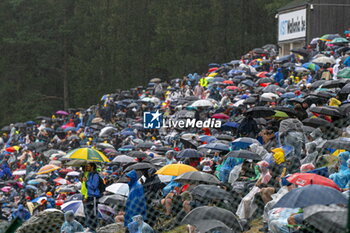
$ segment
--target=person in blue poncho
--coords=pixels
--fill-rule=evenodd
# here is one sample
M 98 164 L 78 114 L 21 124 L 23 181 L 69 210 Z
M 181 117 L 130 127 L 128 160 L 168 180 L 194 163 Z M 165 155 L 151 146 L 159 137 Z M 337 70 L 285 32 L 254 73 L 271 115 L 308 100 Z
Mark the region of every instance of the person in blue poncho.
M 241 164 L 244 161 L 241 159 L 232 157 L 228 157 L 225 161 L 220 170 L 220 174 L 219 179 L 223 182 L 228 182 L 229 175 L 232 169 L 237 165 Z
M 30 214 L 28 210 L 24 208 L 23 204 L 19 204 L 17 210 L 15 210 L 12 214 L 12 219 L 18 218 L 17 217 L 23 221 L 25 221 L 29 219 L 30 218 Z
M 278 68 L 277 72 L 274 76 L 275 81 L 281 85 L 283 85 L 284 77 L 282 71 L 282 69 L 280 68 Z
M 67 211 L 64 215 L 65 219 L 65 221 L 61 227 L 61 233 L 68 233 L 83 232 L 84 230 L 83 226 L 77 221 L 74 218 L 74 214 L 72 210 L 69 210 L 71 211 Z
M 141 184 L 138 180 L 137 174 L 135 170 L 132 170 L 126 174 L 126 176 L 129 180 L 128 184 L 129 186 L 129 193 L 128 198 L 126 202 L 125 209 L 124 222 L 124 226 L 128 226 L 128 224 L 132 222 L 132 217 L 136 216 L 137 215 L 141 215 L 144 220 L 148 219 L 147 218 L 146 207 L 146 200 L 145 198 L 143 186 Z
M 340 187 L 338 188 L 346 188 L 347 185 L 350 180 L 350 170 L 349 166 L 347 162 L 349 160 L 350 156 L 350 152 L 346 151 L 347 152 L 340 152 L 338 156 L 340 165 L 337 173 L 332 174 L 328 177 L 331 179 Z
M 9 168 L 7 163 L 6 162 L 2 164 L 1 163 L 0 170 L 0 179 L 4 180 L 8 180 L 8 179 L 12 178 L 12 174 L 10 168 Z

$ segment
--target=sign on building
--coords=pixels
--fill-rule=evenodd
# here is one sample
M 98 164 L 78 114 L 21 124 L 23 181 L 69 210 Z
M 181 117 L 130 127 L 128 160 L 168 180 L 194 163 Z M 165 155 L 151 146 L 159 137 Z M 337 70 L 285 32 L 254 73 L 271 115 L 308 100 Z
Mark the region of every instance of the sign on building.
M 278 31 L 279 29 L 278 36 L 278 42 L 294 39 L 306 37 L 306 9 L 301 9 L 303 10 L 292 11 L 294 12 L 283 13 L 279 15 L 279 22 Z

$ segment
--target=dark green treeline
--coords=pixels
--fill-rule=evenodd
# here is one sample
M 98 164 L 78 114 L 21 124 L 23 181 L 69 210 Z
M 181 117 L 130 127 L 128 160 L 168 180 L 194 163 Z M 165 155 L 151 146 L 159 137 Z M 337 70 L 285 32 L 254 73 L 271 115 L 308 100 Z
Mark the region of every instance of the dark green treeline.
M 276 42 L 277 25 L 275 17 L 276 9 L 289 2 L 289 0 L 0 0 L 0 125 L 33 119 L 36 115 L 47 115 L 58 109 L 64 109 L 64 103 L 70 107 L 86 107 L 96 103 L 103 94 L 112 92 L 118 88 L 128 88 L 139 85 L 145 85 L 150 78 L 156 77 L 171 79 L 195 72 L 202 73 L 207 69 L 207 64 L 213 62 L 221 63 L 235 59 L 252 48 Z M 69 95 L 64 97 L 63 84 L 66 79 Z

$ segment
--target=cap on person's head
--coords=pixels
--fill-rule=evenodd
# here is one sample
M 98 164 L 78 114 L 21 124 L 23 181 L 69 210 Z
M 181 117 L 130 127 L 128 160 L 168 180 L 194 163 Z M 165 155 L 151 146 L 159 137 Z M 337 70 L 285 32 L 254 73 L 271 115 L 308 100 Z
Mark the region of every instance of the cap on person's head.
M 52 193 L 51 192 L 47 192 L 46 195 L 48 197 L 52 197 Z
M 31 200 L 30 196 L 26 196 L 25 199 L 27 200 Z
M 213 170 L 209 167 L 211 166 L 204 166 L 202 170 L 204 172 L 210 172 Z

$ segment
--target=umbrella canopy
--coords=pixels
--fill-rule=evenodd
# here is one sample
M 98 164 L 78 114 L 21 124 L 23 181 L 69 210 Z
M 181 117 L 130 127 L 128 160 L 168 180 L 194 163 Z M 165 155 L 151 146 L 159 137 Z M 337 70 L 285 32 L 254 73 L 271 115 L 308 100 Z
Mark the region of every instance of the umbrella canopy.
M 209 185 L 201 184 L 192 189 L 191 193 L 194 195 L 195 195 L 207 200 L 232 200 L 232 195 L 228 192 L 214 185 Z
M 340 204 L 347 205 L 348 201 L 344 195 L 340 192 L 334 188 L 329 187 L 321 185 L 307 185 L 307 186 L 299 188 L 294 189 L 290 191 L 286 194 L 277 202 L 273 208 L 283 207 L 286 208 L 303 208 L 309 206 L 318 204 L 325 205 L 336 204 Z
M 350 151 L 350 141 L 346 140 L 339 139 L 335 139 L 333 140 L 327 140 L 325 144 L 322 146 L 325 148 L 337 149 L 348 150 Z
M 116 194 L 112 194 L 114 195 L 108 195 L 104 196 L 99 199 L 99 202 L 105 204 L 115 204 L 113 205 L 119 204 L 123 204 L 125 203 L 127 198 L 124 196 Z
M 341 91 L 338 93 L 343 94 L 350 94 L 350 83 L 347 83 L 346 85 L 342 87 Z
M 65 111 L 61 110 L 60 110 L 55 113 L 58 115 L 69 115 L 69 113 Z
M 319 57 L 315 59 L 312 61 L 313 63 L 324 64 L 330 63 L 332 65 L 336 63 L 334 59 L 329 57 L 323 56 L 324 57 Z
M 68 172 L 67 175 L 68 176 L 79 176 L 80 174 L 80 172 L 74 171 L 70 171 L 72 172 Z
M 37 174 L 43 174 L 48 173 L 59 169 L 61 168 L 57 166 L 52 164 L 48 164 L 50 165 L 46 165 L 39 169 L 39 170 Z
M 169 164 L 171 165 L 167 165 L 158 170 L 155 174 L 168 175 L 174 176 L 178 176 L 184 173 L 192 171 L 196 171 L 198 170 L 193 167 L 188 165 L 182 164 Z
M 112 162 L 117 163 L 130 163 L 135 161 L 136 160 L 132 157 L 125 155 L 120 155 L 116 157 L 112 160 Z
M 318 175 L 313 173 L 295 173 L 287 178 L 288 181 L 292 183 L 300 186 L 304 186 L 312 184 L 321 185 L 322 185 L 334 188 L 340 191 L 340 190 L 336 183 L 332 180 L 323 176 Z
M 214 114 L 211 116 L 212 118 L 221 119 L 229 119 L 229 116 L 225 114 L 221 113 L 217 113 L 219 114 Z
M 350 42 L 346 39 L 341 37 L 337 37 L 339 38 L 336 38 L 331 41 L 330 40 L 330 44 L 337 44 L 348 43 Z
M 154 165 L 150 163 L 140 162 L 141 163 L 137 163 L 129 166 L 125 169 L 125 173 L 126 172 L 133 170 L 143 170 L 152 168 L 156 168 L 155 167 Z
M 199 147 L 200 148 L 204 148 L 213 150 L 224 151 L 229 151 L 229 146 L 223 143 L 215 142 L 211 142 L 213 143 L 206 144 Z
M 99 137 L 107 136 L 108 135 L 118 131 L 119 130 L 115 128 L 110 126 L 106 126 L 108 127 L 104 127 L 103 130 L 102 128 L 99 134 Z
M 13 172 L 12 175 L 16 176 L 17 175 L 22 176 L 20 175 L 25 175 L 26 174 L 26 170 L 17 170 Z
M 129 188 L 128 184 L 124 183 L 115 183 L 111 185 L 106 187 L 106 191 L 123 196 L 128 196 L 129 192 Z
M 258 107 L 254 107 L 247 110 L 245 114 L 248 115 L 252 116 L 254 118 L 258 118 L 263 117 L 261 118 L 273 116 L 275 113 L 276 112 L 272 109 L 268 107 L 260 106 L 256 106 Z
M 332 127 L 333 125 L 332 123 L 328 121 L 321 118 L 308 118 L 302 121 L 302 123 L 306 126 L 314 127 L 315 128 L 319 127 L 324 126 Z
M 213 106 L 213 103 L 211 101 L 207 100 L 198 100 L 194 102 L 194 104 L 193 102 L 191 106 L 194 107 L 209 107 Z
M 331 233 L 346 232 L 347 227 L 347 223 L 348 209 L 334 205 L 327 206 L 321 205 L 314 205 L 306 207 L 303 211 L 304 213 L 304 220 L 312 225 L 322 232 L 327 233 Z
M 216 220 L 220 221 L 226 225 L 230 228 L 235 232 L 242 232 L 243 230 L 236 216 L 231 212 L 225 209 L 217 207 L 201 206 L 203 207 L 198 207 L 192 210 L 182 219 L 181 224 L 190 224 L 190 225 L 194 222 L 201 220 Z
M 132 152 L 128 153 L 129 156 L 137 158 L 144 158 L 149 156 L 146 154 L 146 153 L 138 151 L 130 151 Z
M 350 78 L 350 67 L 347 67 L 338 72 L 337 77 L 340 78 Z
M 313 71 L 317 71 L 321 68 L 319 66 L 313 63 L 306 63 L 301 66 L 308 69 L 309 69 Z
M 74 159 L 84 160 L 94 162 L 109 162 L 108 158 L 101 152 L 95 149 L 91 148 L 78 148 L 67 153 L 67 158 Z
M 187 172 L 180 175 L 173 180 L 180 183 L 196 184 L 200 183 L 211 184 L 219 184 L 221 183 L 216 176 L 204 172 L 198 171 L 190 171 L 192 172 Z
M 236 151 L 232 151 L 227 154 L 228 157 L 232 157 L 239 158 L 255 160 L 261 160 L 260 156 L 256 153 L 246 150 L 234 150 Z
M 323 35 L 320 39 L 319 37 L 319 40 L 326 41 L 331 41 L 336 38 L 340 38 L 342 37 L 338 34 L 327 34 Z
M 71 210 L 73 211 L 75 216 L 85 217 L 84 210 L 84 206 L 82 200 L 73 200 L 75 201 L 70 201 L 65 203 L 61 206 L 61 210 L 64 212 L 70 211 Z
M 179 158 L 201 158 L 202 156 L 202 154 L 196 150 L 194 149 L 186 149 L 182 150 L 182 151 L 178 153 L 176 157 Z
M 338 117 L 342 116 L 341 112 L 340 112 L 339 108 L 334 108 L 323 106 L 319 106 L 321 107 L 314 107 L 310 108 L 310 111 L 316 113 L 325 115 Z
M 229 233 L 233 233 L 233 232 L 227 225 L 220 221 L 216 220 L 210 220 L 206 219 L 208 220 L 199 220 L 191 223 L 191 225 L 195 226 L 198 231 L 201 232 L 212 232 Z
M 71 183 L 67 180 L 60 177 L 57 178 L 53 180 L 53 181 L 58 184 L 63 185 L 69 184 Z

